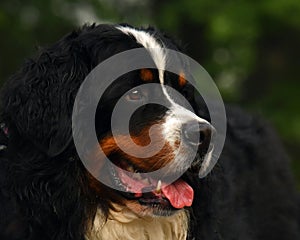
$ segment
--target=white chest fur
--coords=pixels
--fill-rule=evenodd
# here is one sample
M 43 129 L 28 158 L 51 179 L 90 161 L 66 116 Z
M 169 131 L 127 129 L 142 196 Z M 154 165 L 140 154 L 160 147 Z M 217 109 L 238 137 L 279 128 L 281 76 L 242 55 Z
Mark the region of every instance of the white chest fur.
M 116 206 L 116 210 L 111 210 L 107 221 L 103 218 L 103 214 L 98 209 L 93 225 L 90 230 L 86 235 L 86 240 L 186 240 L 187 236 L 189 218 L 188 217 L 188 213 L 184 210 L 180 211 L 172 216 L 166 217 L 140 217 L 125 207 Z

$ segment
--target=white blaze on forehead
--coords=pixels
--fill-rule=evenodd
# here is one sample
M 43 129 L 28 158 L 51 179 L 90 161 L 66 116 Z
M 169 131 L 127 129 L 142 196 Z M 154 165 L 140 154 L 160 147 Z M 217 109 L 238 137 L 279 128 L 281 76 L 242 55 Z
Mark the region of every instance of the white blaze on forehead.
M 118 26 L 117 29 L 121 30 L 125 34 L 134 36 L 137 42 L 141 44 L 150 54 L 158 70 L 159 74 L 159 79 L 161 84 L 164 84 L 164 71 L 166 64 L 166 56 L 163 47 L 157 41 L 154 36 L 147 32 L 128 27 L 129 26 L 123 27 L 125 26 Z
M 152 58 L 158 70 L 159 74 L 159 78 L 162 88 L 162 90 L 165 96 L 171 104 L 171 109 L 176 116 L 177 114 L 177 118 L 184 122 L 192 119 L 201 122 L 208 122 L 203 119 L 199 118 L 197 115 L 175 103 L 173 99 L 172 99 L 164 85 L 164 73 L 166 66 L 167 57 L 166 56 L 166 52 L 163 45 L 157 41 L 157 40 L 154 36 L 147 32 L 142 30 L 138 30 L 127 26 L 117 26 L 116 28 L 128 35 L 132 35 L 136 39 L 137 43 L 139 43 L 148 51 Z M 174 124 L 172 128 L 175 128 Z M 172 123 L 169 124 L 172 126 Z
M 142 30 L 138 30 L 127 26 L 126 27 L 122 26 L 115 27 L 127 35 L 131 35 L 135 37 L 136 41 L 142 45 L 150 54 L 158 70 L 159 74 L 159 80 L 162 86 L 162 90 L 165 96 L 169 101 L 173 106 L 175 104 L 164 86 L 164 73 L 166 65 L 166 54 L 164 50 L 164 46 L 158 42 L 154 36 L 147 32 Z

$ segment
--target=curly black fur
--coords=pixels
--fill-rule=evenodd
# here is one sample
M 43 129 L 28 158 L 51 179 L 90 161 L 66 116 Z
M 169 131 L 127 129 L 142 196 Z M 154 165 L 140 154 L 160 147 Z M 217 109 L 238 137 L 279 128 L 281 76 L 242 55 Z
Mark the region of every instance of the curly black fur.
M 1 121 L 5 123 L 9 130 L 9 136 L 1 133 L 0 142 L 8 147 L 0 152 L 0 238 L 7 240 L 28 239 L 83 240 L 87 227 L 99 206 L 106 213 L 110 205 L 105 198 L 97 195 L 89 187 L 89 176 L 78 158 L 72 141 L 71 116 L 75 96 L 80 85 L 89 72 L 100 62 L 116 53 L 139 46 L 128 41 L 129 36 L 120 33 L 113 25 L 91 25 L 70 33 L 52 46 L 41 50 L 37 57 L 26 62 L 19 72 L 8 81 L 2 90 L 1 101 Z M 195 191 L 195 197 L 191 212 L 192 217 L 189 238 L 205 240 L 230 239 L 261 239 L 265 240 L 300 239 L 298 200 L 288 165 L 288 159 L 278 139 L 271 129 L 261 121 L 235 108 L 227 107 L 228 131 L 224 150 L 218 164 L 206 178 L 201 180 L 191 175 L 189 181 Z M 176 48 L 171 41 L 168 47 Z M 156 33 L 158 37 L 164 38 L 163 34 Z M 146 31 L 156 32 L 152 28 Z

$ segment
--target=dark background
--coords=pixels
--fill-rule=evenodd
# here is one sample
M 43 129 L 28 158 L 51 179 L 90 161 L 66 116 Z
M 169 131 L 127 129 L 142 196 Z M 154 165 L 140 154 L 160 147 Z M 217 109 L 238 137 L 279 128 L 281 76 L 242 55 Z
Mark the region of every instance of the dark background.
M 153 25 L 172 35 L 182 43 L 186 50 L 187 54 L 199 62 L 210 74 L 216 82 L 226 102 L 236 103 L 254 113 L 264 116 L 277 130 L 292 160 L 291 165 L 300 186 L 300 96 L 300 83 L 299 79 L 300 59 L 300 0 L 163 0 L 35 0 L 0 0 L 0 80 L 1 84 L 18 69 L 26 57 L 32 56 L 39 46 L 47 46 L 60 38 L 68 32 L 84 23 L 98 23 L 109 22 L 113 23 L 126 22 L 136 26 L 144 26 Z

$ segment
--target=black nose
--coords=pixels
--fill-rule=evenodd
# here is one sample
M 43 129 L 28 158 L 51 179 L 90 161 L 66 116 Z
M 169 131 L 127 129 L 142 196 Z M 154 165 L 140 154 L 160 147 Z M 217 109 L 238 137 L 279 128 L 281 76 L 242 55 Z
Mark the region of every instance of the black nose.
M 190 144 L 197 145 L 200 147 L 205 149 L 209 147 L 210 141 L 215 130 L 214 129 L 209 123 L 201 123 L 191 122 L 189 123 L 185 123 L 183 126 L 183 136 L 186 141 Z

